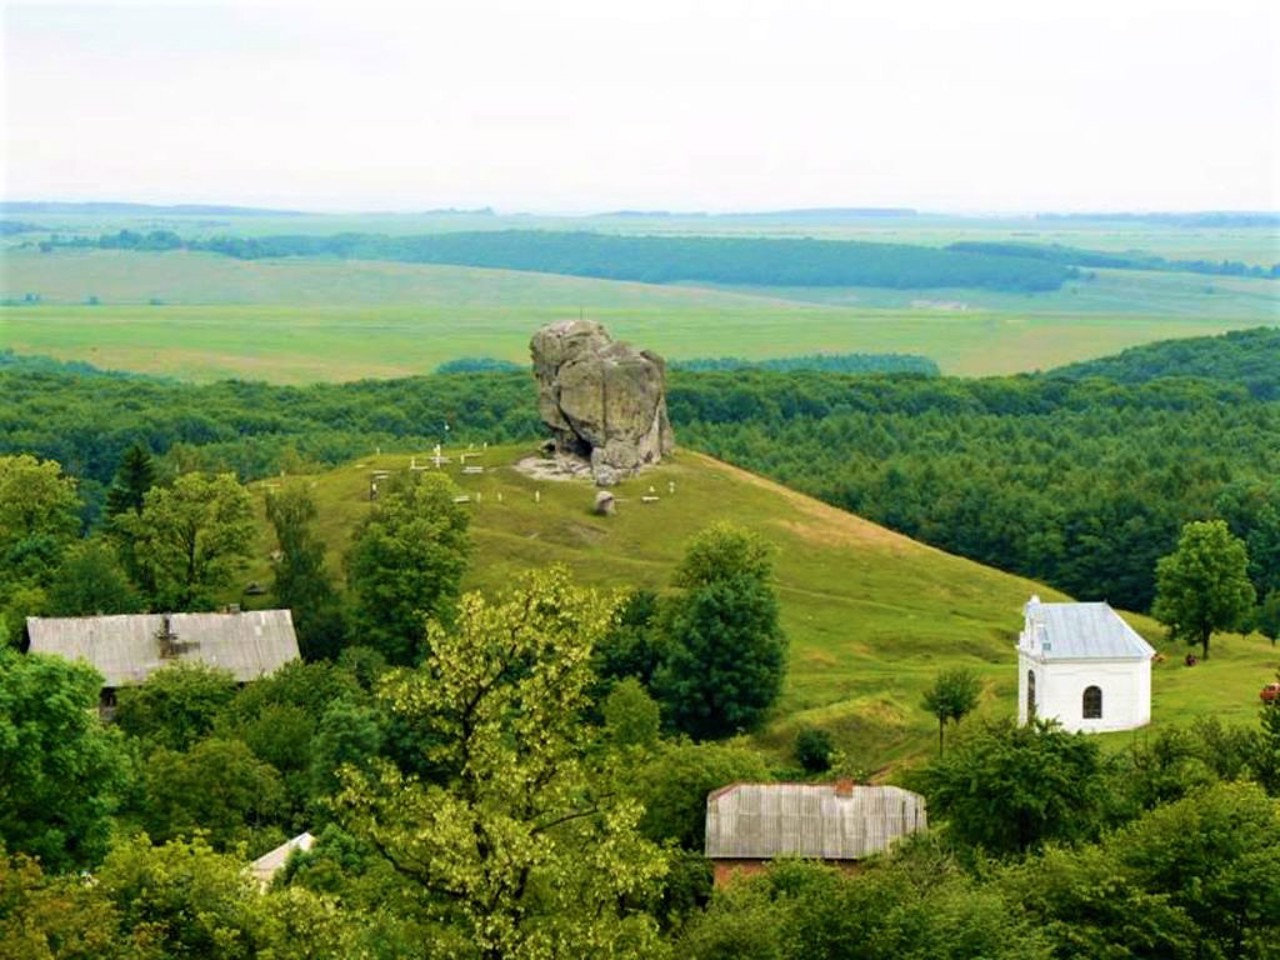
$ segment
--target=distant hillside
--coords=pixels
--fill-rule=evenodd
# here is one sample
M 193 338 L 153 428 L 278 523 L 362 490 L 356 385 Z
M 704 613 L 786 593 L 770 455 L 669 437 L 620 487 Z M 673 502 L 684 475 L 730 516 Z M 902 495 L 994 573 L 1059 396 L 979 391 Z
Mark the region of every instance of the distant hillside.
M 1257 211 L 1202 211 L 1198 212 L 1134 212 L 1038 213 L 1035 219 L 1048 222 L 1061 221 L 1089 223 L 1100 222 L 1124 222 L 1163 225 L 1181 227 L 1280 227 L 1280 213 Z
M 1166 377 L 1192 377 L 1245 386 L 1253 397 L 1262 400 L 1280 399 L 1280 327 L 1260 327 L 1253 329 L 1229 332 L 1221 336 L 1167 340 L 1126 350 L 1115 356 L 1073 364 L 1050 371 L 1046 376 L 1076 381 L 1094 377 L 1107 379 L 1126 384 L 1139 384 Z

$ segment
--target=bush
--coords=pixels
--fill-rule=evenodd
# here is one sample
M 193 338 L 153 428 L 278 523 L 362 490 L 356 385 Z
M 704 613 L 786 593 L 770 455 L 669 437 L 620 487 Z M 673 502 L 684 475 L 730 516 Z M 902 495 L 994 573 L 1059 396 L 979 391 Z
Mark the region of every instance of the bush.
M 795 755 L 797 760 L 807 773 L 814 774 L 825 772 L 831 768 L 834 750 L 830 735 L 827 731 L 813 728 L 804 728 L 797 734 L 795 745 Z

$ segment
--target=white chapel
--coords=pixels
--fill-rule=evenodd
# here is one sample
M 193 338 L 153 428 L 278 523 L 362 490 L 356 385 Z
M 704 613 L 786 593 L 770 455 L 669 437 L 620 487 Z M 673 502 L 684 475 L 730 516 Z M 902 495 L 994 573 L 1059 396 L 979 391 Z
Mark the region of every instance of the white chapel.
M 1019 676 L 1019 724 L 1026 724 L 1031 717 L 1057 719 L 1067 731 L 1117 731 L 1145 726 L 1150 720 L 1152 647 L 1105 602 L 1079 603 L 1044 603 L 1036 595 L 1024 606 L 1025 622 L 1018 644 Z

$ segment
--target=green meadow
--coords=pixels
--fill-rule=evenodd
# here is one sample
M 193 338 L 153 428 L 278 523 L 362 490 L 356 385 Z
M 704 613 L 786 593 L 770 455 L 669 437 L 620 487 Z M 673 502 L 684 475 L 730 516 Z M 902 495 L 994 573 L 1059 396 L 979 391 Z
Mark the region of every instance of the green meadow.
M 298 259 L 242 261 L 211 254 L 60 250 L 47 254 L 12 248 L 5 253 L 0 325 L 0 348 L 197 381 L 236 377 L 291 384 L 426 373 L 448 359 L 481 355 L 524 363 L 531 331 L 548 322 L 580 316 L 602 321 L 613 334 L 674 358 L 735 355 L 751 359 L 810 353 L 913 353 L 930 357 L 949 375 L 985 375 L 1044 369 L 1160 339 L 1203 335 L 1279 321 L 1274 280 L 1104 270 L 1051 294 L 1028 295 L 946 291 L 914 292 L 841 288 L 729 290 L 610 281 L 495 270 L 393 263 Z
M 977 672 L 986 684 L 980 715 L 1001 716 L 1016 710 L 1016 636 L 1021 627 L 1021 607 L 1033 592 L 1050 601 L 1063 596 L 1038 584 L 957 558 L 697 453 L 680 450 L 674 460 L 619 485 L 616 516 L 593 516 L 594 487 L 587 481 L 538 481 L 513 466 L 532 449 L 480 448 L 468 463 L 486 467 L 482 476 L 463 475 L 456 453 L 444 469 L 471 499 L 473 553 L 466 588 L 492 590 L 504 588 L 523 570 L 561 562 L 581 581 L 608 590 L 631 587 L 665 590 L 689 536 L 713 521 L 729 520 L 757 531 L 775 546 L 776 582 L 791 653 L 786 684 L 772 721 L 753 740 L 786 763 L 797 731 L 808 724 L 829 730 L 852 761 L 867 772 L 925 757 L 936 745 L 936 721 L 920 707 L 920 696 L 939 670 L 963 665 Z M 1130 622 L 1168 656 L 1153 669 L 1154 724 L 1184 724 L 1203 716 L 1250 723 L 1258 707 L 1257 690 L 1280 668 L 1280 653 L 1260 637 L 1215 637 L 1211 660 L 1189 669 L 1181 663 L 1185 647 L 1165 644 L 1160 627 L 1145 617 L 1130 616 Z M 405 456 L 372 455 L 346 467 L 292 481 L 311 484 L 335 576 L 353 524 L 369 509 L 368 489 L 372 470 L 406 470 L 412 460 Z M 1144 732 L 1106 735 L 1117 749 Z M 270 574 L 263 558 L 252 576 L 265 581 Z M 255 486 L 260 495 L 279 481 Z

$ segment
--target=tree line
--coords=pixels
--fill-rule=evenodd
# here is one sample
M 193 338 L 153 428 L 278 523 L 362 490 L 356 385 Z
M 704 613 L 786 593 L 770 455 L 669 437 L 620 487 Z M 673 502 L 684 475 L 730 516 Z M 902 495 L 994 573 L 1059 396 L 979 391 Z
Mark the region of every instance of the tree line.
M 1280 262 L 1269 267 L 1232 260 L 1172 260 L 1152 254 L 1140 253 L 1116 253 L 1092 250 L 1057 244 L 1039 244 L 1024 242 L 961 241 L 947 246 L 948 250 L 992 255 L 1029 257 L 1059 264 L 1076 267 L 1182 272 L 1212 275 L 1270 278 L 1280 277 Z
M 580 231 L 493 230 L 405 236 L 359 233 L 326 235 L 218 236 L 205 239 L 183 239 L 171 231 L 120 231 L 99 236 L 52 237 L 39 245 L 48 252 L 63 246 L 160 251 L 183 249 L 205 251 L 242 259 L 309 257 L 394 261 L 515 270 L 660 284 L 693 282 L 756 286 L 861 286 L 909 289 L 956 287 L 1025 292 L 1053 291 L 1078 274 L 1075 268 L 1029 252 L 985 251 L 835 240 L 677 236 L 632 236 Z

